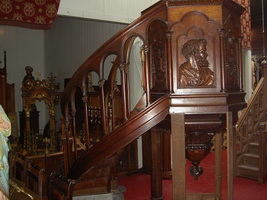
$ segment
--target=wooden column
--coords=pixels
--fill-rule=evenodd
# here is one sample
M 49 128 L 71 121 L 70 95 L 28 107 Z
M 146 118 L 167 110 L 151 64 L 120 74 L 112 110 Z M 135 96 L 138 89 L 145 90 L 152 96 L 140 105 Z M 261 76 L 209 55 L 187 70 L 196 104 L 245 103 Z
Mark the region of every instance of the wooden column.
M 151 200 L 159 200 L 163 199 L 162 194 L 162 173 L 161 169 L 162 167 L 162 163 L 161 138 L 161 134 L 160 130 L 156 127 L 153 127 L 151 130 L 151 134 L 152 162 L 151 182 Z
M 227 169 L 228 187 L 228 200 L 233 200 L 233 167 L 234 161 L 233 157 L 234 153 L 233 148 L 233 115 L 231 111 L 228 111 L 227 114 L 227 120 L 226 118 L 227 124 L 226 122 L 227 126 Z
M 172 169 L 173 191 L 173 200 L 185 200 L 186 198 L 186 180 L 185 169 L 186 165 L 185 152 L 185 131 L 184 114 L 178 114 L 175 113 L 171 114 L 171 119 L 172 141 Z
M 222 182 L 222 175 L 221 170 L 222 172 L 222 138 L 223 134 L 221 133 L 217 133 L 215 136 L 215 156 L 216 154 L 215 163 L 215 195 L 217 200 L 221 200 Z

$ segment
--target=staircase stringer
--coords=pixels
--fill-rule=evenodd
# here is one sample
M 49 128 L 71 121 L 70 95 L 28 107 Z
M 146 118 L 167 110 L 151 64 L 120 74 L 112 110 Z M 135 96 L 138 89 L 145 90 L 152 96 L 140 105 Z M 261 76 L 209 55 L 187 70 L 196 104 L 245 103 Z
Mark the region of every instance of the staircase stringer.
M 259 82 L 252 95 L 248 102 L 248 106 L 242 112 L 238 121 L 236 125 L 236 155 L 235 171 L 237 175 L 257 180 L 262 183 L 265 180 L 267 167 L 265 159 L 266 155 L 264 149 L 266 149 L 266 140 L 264 136 L 266 131 L 265 119 L 265 115 L 264 94 L 265 80 L 263 77 Z M 254 172 L 250 171 L 254 170 Z

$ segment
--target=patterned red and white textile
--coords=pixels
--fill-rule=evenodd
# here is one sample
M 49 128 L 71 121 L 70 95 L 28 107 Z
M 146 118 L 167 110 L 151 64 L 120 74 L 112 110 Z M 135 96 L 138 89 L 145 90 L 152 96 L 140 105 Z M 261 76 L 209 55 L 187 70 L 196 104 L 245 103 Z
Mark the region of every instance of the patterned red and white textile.
M 0 24 L 19 26 L 29 28 L 43 29 L 47 29 L 51 28 L 51 26 L 57 15 L 58 10 L 59 6 L 60 0 L 0 0 Z
M 250 4 L 251 0 L 235 0 L 233 1 L 239 4 L 245 8 L 247 10 L 242 14 L 241 19 L 241 26 L 242 30 L 243 40 L 242 44 L 243 48 L 250 49 L 251 49 L 251 26 L 250 9 Z

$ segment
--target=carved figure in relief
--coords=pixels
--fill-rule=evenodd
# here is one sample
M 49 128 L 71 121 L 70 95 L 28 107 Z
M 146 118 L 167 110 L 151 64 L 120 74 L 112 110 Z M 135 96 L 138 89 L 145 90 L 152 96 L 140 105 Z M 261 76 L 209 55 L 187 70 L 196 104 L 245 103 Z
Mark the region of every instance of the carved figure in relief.
M 182 53 L 186 60 L 187 61 L 180 65 L 179 70 L 179 86 L 183 87 L 186 86 L 208 86 L 213 85 L 214 81 L 214 73 L 209 67 L 209 63 L 207 59 L 208 54 L 206 49 L 207 43 L 205 39 L 193 39 L 188 41 L 184 44 L 182 49 Z

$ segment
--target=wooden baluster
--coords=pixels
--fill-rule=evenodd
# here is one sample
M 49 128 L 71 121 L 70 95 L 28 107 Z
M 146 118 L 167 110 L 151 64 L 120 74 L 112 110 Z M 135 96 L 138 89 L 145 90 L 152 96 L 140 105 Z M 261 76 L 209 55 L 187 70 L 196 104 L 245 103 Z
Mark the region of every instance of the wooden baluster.
M 168 68 L 167 66 L 168 74 L 168 87 L 171 92 L 175 91 L 174 90 L 173 83 L 173 73 L 172 69 L 173 71 L 172 62 L 172 44 L 171 46 L 172 40 L 172 36 L 173 32 L 168 32 L 166 33 L 167 43 L 167 64 Z
M 112 132 L 113 128 L 113 124 L 112 119 L 113 119 L 112 104 L 112 97 L 110 96 L 108 100 L 108 119 L 109 129 L 109 133 Z
M 86 148 L 88 151 L 90 144 L 90 139 L 89 141 L 90 136 L 89 127 L 89 119 L 88 115 L 90 115 L 90 112 L 89 113 L 88 110 L 88 96 L 86 95 L 82 98 L 84 105 L 84 119 L 85 135 Z M 89 111 L 90 111 L 90 107 L 89 106 Z
M 145 45 L 143 46 L 144 54 L 144 66 L 145 80 L 146 100 L 146 102 L 147 100 L 146 105 L 149 105 L 151 103 L 150 92 L 150 77 L 149 79 L 150 75 L 150 73 L 149 66 L 150 68 L 149 62 L 149 58 L 148 53 L 149 49 L 147 45 Z
M 76 109 L 74 108 L 73 107 L 71 112 L 72 118 L 72 126 L 73 136 L 74 150 L 74 154 L 75 152 L 74 157 L 75 155 L 74 159 L 78 158 L 77 157 L 77 143 L 76 136 L 77 138 L 76 129 Z
M 96 125 L 98 118 L 98 113 L 96 105 L 94 108 L 93 119 L 93 121 Z
M 103 132 L 102 136 L 106 135 L 108 133 L 106 119 L 105 115 L 106 117 L 105 101 L 104 83 L 106 81 L 103 79 L 99 81 L 99 85 L 101 93 L 101 110 L 102 116 L 101 114 L 102 124 L 102 134 Z
M 119 67 L 121 75 L 121 94 L 123 105 L 123 120 L 124 122 L 127 118 L 127 111 L 128 105 L 126 99 L 126 90 L 125 75 L 126 77 L 125 72 L 125 65 L 123 62 Z
M 98 124 L 101 124 L 101 108 L 100 107 L 96 110 L 98 110 Z
M 94 119 L 93 121 L 94 113 L 94 108 L 90 106 L 90 123 L 93 123 Z
M 85 142 L 86 150 L 88 150 L 90 145 L 89 136 L 90 136 L 89 133 L 88 115 L 88 92 L 87 92 L 89 89 L 87 89 L 87 85 L 84 77 L 82 87 L 83 96 L 82 99 L 84 106 L 84 126 L 85 132 L 84 136 L 85 138 Z M 91 73 L 88 73 L 91 75 L 88 75 L 88 79 L 90 90 L 91 90 L 92 86 L 92 80 Z

